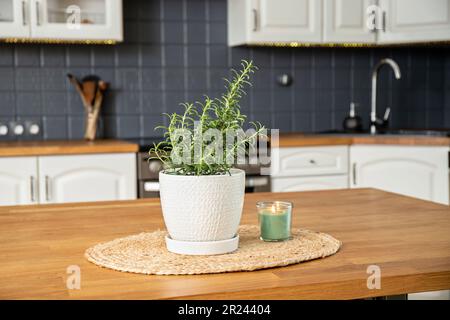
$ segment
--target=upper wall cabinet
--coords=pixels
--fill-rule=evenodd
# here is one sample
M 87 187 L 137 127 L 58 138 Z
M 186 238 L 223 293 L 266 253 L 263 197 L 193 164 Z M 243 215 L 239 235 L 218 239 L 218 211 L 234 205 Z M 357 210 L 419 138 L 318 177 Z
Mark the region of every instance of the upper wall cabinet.
M 450 40 L 450 0 L 301 0 L 228 0 L 228 35 L 229 45 L 272 43 L 291 44 L 344 43 L 377 44 L 425 42 Z
M 384 29 L 378 33 L 379 39 L 379 43 L 395 43 L 412 42 L 443 41 L 450 40 L 450 0 L 380 0 L 379 4 L 385 16 Z
M 28 21 L 26 15 L 28 8 L 27 2 L 20 0 L 0 0 L 0 37 L 7 38 L 24 37 L 28 37 L 30 34 L 29 22 Z
M 311 0 L 229 0 L 228 5 L 228 35 L 229 45 L 256 44 L 267 42 L 293 42 L 302 41 L 310 43 L 320 43 L 322 31 L 322 1 Z
M 100 40 L 123 41 L 122 5 L 122 0 L 0 0 L 0 38 L 50 39 L 65 40 Z
M 323 41 L 327 43 L 357 42 L 358 43 L 375 43 L 376 39 L 376 34 L 375 30 L 370 30 L 367 26 L 367 9 L 370 6 L 375 4 L 376 0 L 324 0 L 324 24 Z
M 36 157 L 0 157 L 0 206 L 5 205 L 32 204 L 37 202 L 37 168 L 36 164 L 37 160 Z

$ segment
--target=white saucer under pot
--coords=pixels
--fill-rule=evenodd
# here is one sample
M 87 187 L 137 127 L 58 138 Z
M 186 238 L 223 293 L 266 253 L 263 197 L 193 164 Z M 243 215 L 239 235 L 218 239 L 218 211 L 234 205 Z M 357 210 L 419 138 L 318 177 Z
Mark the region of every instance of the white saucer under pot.
M 206 241 L 202 242 L 190 241 L 180 241 L 171 239 L 169 236 L 166 236 L 166 246 L 168 250 L 173 253 L 179 254 L 190 255 L 217 255 L 229 253 L 236 251 L 238 248 L 239 241 L 239 237 L 237 234 L 234 238 L 225 240 L 215 241 Z

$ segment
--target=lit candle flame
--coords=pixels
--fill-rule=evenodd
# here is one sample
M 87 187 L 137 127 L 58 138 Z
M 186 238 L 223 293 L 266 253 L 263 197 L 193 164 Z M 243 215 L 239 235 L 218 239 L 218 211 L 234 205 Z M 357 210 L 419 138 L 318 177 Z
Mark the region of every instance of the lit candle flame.
M 272 205 L 272 213 L 275 214 L 276 213 L 276 209 L 275 205 L 276 204 Z

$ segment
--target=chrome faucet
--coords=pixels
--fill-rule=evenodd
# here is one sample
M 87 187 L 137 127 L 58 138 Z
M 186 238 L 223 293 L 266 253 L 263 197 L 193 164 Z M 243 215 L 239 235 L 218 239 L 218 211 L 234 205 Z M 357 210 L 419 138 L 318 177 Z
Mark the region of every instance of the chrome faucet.
M 380 61 L 374 68 L 372 72 L 372 85 L 371 102 L 371 106 L 370 123 L 371 121 L 370 130 L 370 134 L 375 134 L 378 126 L 381 126 L 386 124 L 389 118 L 390 112 L 390 108 L 387 108 L 383 119 L 379 119 L 377 116 L 376 106 L 377 88 L 377 81 L 379 69 L 385 64 L 389 65 L 393 69 L 396 79 L 401 79 L 401 74 L 400 69 L 398 65 L 393 59 L 385 58 Z

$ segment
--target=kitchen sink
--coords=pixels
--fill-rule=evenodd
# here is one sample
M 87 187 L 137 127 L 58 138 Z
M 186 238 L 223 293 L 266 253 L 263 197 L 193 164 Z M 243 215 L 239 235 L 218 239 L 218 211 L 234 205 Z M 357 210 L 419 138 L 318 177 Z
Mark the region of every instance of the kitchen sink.
M 450 137 L 450 130 L 441 130 L 419 129 L 388 129 L 381 131 L 377 132 L 376 135 L 412 135 L 427 136 L 446 137 Z M 328 130 L 324 131 L 318 132 L 318 134 L 339 135 L 371 135 L 369 131 L 355 132 L 350 132 L 342 130 Z

